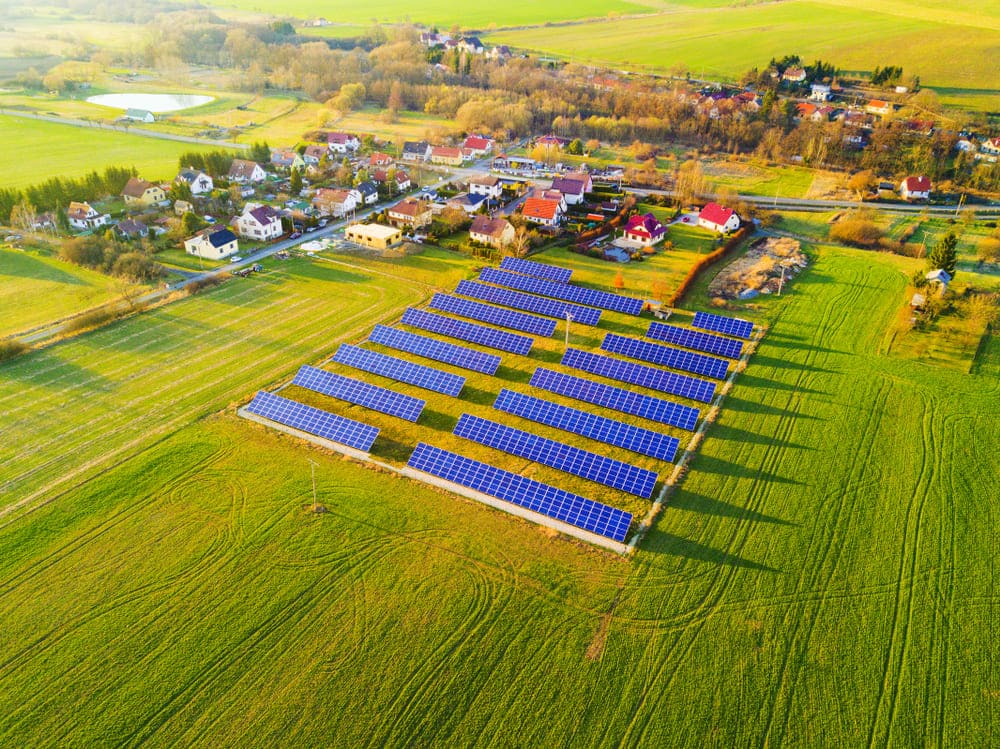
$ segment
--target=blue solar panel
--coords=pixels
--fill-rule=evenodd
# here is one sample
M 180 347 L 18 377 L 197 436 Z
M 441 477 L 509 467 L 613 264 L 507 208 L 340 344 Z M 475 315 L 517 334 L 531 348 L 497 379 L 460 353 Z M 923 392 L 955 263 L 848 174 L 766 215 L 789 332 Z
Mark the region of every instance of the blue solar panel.
M 417 446 L 410 458 L 408 466 L 455 483 L 620 542 L 624 540 L 632 520 L 632 515 L 607 505 L 595 502 L 557 488 L 421 442 Z
M 695 378 L 664 371 L 650 366 L 637 364 L 571 348 L 566 351 L 561 361 L 563 365 L 578 369 L 602 376 L 708 403 L 714 398 L 716 383 Z
M 640 394 L 626 389 L 604 384 L 538 367 L 533 375 L 529 385 L 579 400 L 658 422 L 675 426 L 693 431 L 699 417 L 699 409 L 675 403 L 662 399 Z
M 603 310 L 577 305 L 467 280 L 461 280 L 456 289 L 456 293 L 481 300 L 554 318 L 565 319 L 567 312 L 571 315 L 573 322 L 593 326 L 598 324 Z
M 525 356 L 529 354 L 534 341 L 531 337 L 498 330 L 414 308 L 407 308 L 402 318 L 402 323 L 432 332 L 489 347 Z
M 669 462 L 674 459 L 679 442 L 676 438 L 576 409 L 506 389 L 502 389 L 494 404 L 495 409 L 638 453 Z
M 743 344 L 742 341 L 692 330 L 685 328 L 652 321 L 647 332 L 648 337 L 689 348 L 735 359 L 741 358 Z
M 304 365 L 295 376 L 293 384 L 312 390 L 319 393 L 413 422 L 417 421 L 425 405 L 425 401 L 358 380 Z
M 480 274 L 479 279 L 486 282 L 576 303 L 634 315 L 640 314 L 644 305 L 641 299 L 554 282 L 491 268 L 486 268 Z
M 507 256 L 503 258 L 500 265 L 502 269 L 518 273 L 537 277 L 560 283 L 568 283 L 572 275 L 572 270 L 560 267 Z
M 430 307 L 452 314 L 485 322 L 502 327 L 547 337 L 552 336 L 556 327 L 556 321 L 469 300 L 446 294 L 436 293 L 431 302 Z
M 459 396 L 465 384 L 464 377 L 373 351 L 347 344 L 341 344 L 334 358 L 336 362 L 367 372 L 380 375 L 432 391 L 455 397 Z
M 500 356 L 481 352 L 462 346 L 377 324 L 370 335 L 368 340 L 374 343 L 462 368 L 491 375 L 494 375 L 501 362 Z
M 651 496 L 658 475 L 651 471 L 501 424 L 468 414 L 462 414 L 453 432 L 457 436 L 575 475 L 646 498 Z
M 365 452 L 369 451 L 380 430 L 367 424 L 349 419 L 266 392 L 261 390 L 246 407 L 247 411 L 273 421 Z
M 719 379 L 725 379 L 730 361 L 718 358 L 615 334 L 609 333 L 605 337 L 601 346 L 603 350 L 665 366 Z
M 741 338 L 748 339 L 752 333 L 753 323 L 745 320 L 701 312 L 697 312 L 694 318 L 693 327 L 704 329 L 735 336 Z

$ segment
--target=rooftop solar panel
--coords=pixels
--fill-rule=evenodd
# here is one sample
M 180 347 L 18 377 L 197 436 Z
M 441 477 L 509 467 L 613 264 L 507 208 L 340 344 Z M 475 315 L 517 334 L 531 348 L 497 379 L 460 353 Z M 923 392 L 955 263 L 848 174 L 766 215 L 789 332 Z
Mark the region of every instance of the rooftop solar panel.
M 273 421 L 364 452 L 368 452 L 379 433 L 379 429 L 364 423 L 352 420 L 263 391 L 260 391 L 246 408 L 247 411 Z
M 417 421 L 425 405 L 425 401 L 365 382 L 306 365 L 300 368 L 292 383 L 319 393 L 413 422 Z
M 481 300 L 554 318 L 565 319 L 567 312 L 571 315 L 573 322 L 593 326 L 598 324 L 602 313 L 601 309 L 572 304 L 564 301 L 551 299 L 495 286 L 462 279 L 456 289 L 456 293 Z
M 494 404 L 495 409 L 641 454 L 669 462 L 674 460 L 679 441 L 675 438 L 608 418 L 506 389 L 502 389 Z
M 480 273 L 479 280 L 540 295 L 633 315 L 639 315 L 645 303 L 641 299 L 559 283 L 492 268 L 486 268 Z
M 693 327 L 731 335 L 741 338 L 748 339 L 752 333 L 753 323 L 745 320 L 701 312 L 697 312 L 692 323 Z
M 464 377 L 373 351 L 347 344 L 342 344 L 333 359 L 337 362 L 367 372 L 379 375 L 439 393 L 456 397 L 460 395 L 465 383 Z
M 525 356 L 529 354 L 534 341 L 531 337 L 498 330 L 484 326 L 463 321 L 411 307 L 405 311 L 402 320 L 404 324 L 489 347 Z
M 490 375 L 494 375 L 501 362 L 501 356 L 480 352 L 473 349 L 382 325 L 375 325 L 368 340 L 374 343 L 465 369 Z
M 589 531 L 620 542 L 624 541 L 633 515 L 612 507 L 592 501 L 551 486 L 421 442 L 417 446 L 407 463 L 410 467 Z
M 556 321 L 483 303 L 469 300 L 446 294 L 436 293 L 431 302 L 430 307 L 452 314 L 481 321 L 502 327 L 546 337 L 552 336 L 556 327 Z
M 568 283 L 572 275 L 572 269 L 570 269 L 507 256 L 502 259 L 500 267 L 505 270 L 541 278 L 560 283 Z
M 571 348 L 566 351 L 561 361 L 563 365 L 613 379 L 707 403 L 711 402 L 715 392 L 716 383 L 660 370 L 654 367 L 628 362 Z
M 603 350 L 637 359 L 718 379 L 724 379 L 727 375 L 729 364 L 727 360 L 615 334 L 607 333 L 601 345 Z
M 457 436 L 575 475 L 646 498 L 651 496 L 657 477 L 656 473 L 616 460 L 469 414 L 462 414 L 453 432 Z
M 742 354 L 743 341 L 705 333 L 654 321 L 650 325 L 646 335 L 651 338 L 682 346 L 687 348 L 736 359 L 740 358 Z
M 529 384 L 535 387 L 596 405 L 688 430 L 694 430 L 700 414 L 699 409 L 675 403 L 667 400 L 641 394 L 625 389 L 546 369 L 541 367 L 536 369 Z

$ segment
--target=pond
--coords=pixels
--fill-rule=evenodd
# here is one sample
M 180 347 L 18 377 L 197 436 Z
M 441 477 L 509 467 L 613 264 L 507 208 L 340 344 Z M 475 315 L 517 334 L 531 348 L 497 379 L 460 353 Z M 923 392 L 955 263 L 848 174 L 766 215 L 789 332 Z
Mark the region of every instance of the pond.
M 187 109 L 205 104 L 213 101 L 213 97 L 205 95 L 177 94 L 122 93 L 118 94 L 106 94 L 91 96 L 86 100 L 90 103 L 126 110 L 130 108 L 146 110 L 155 113 L 172 112 Z

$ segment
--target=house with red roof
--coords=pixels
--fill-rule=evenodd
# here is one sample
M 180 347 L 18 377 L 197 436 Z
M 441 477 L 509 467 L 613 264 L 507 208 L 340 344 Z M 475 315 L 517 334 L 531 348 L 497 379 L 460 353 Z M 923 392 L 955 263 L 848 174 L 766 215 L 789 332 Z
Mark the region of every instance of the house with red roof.
M 430 152 L 430 159 L 431 163 L 455 166 L 460 166 L 463 162 L 464 156 L 461 148 L 456 147 L 438 146 L 433 146 Z
M 548 135 L 542 136 L 536 139 L 535 144 L 543 146 L 552 146 L 561 149 L 570 143 L 569 139 L 563 138 L 549 133 Z
M 925 200 L 929 198 L 932 187 L 931 180 L 925 176 L 908 176 L 900 183 L 900 196 L 905 200 Z
M 356 152 L 361 146 L 360 140 L 356 135 L 344 132 L 332 132 L 327 134 L 327 141 L 328 149 L 333 153 L 338 153 L 343 154 L 349 151 Z
M 428 202 L 411 198 L 407 198 L 387 209 L 388 218 L 390 223 L 398 228 L 408 226 L 416 229 L 430 224 L 432 220 L 432 209 Z
M 784 72 L 782 76 L 782 80 L 796 83 L 805 81 L 807 78 L 807 74 L 806 70 L 800 67 L 789 67 Z
M 470 229 L 470 240 L 498 248 L 504 247 L 514 240 L 516 232 L 512 224 L 502 217 L 493 218 L 483 215 L 476 215 Z
M 381 152 L 373 152 L 369 158 L 369 166 L 374 167 L 386 167 L 391 166 L 394 162 L 394 157 L 388 154 Z
M 493 143 L 492 139 L 476 135 L 471 135 L 466 138 L 462 147 L 478 157 L 484 156 L 491 152 L 493 148 Z
M 699 226 L 714 232 L 724 234 L 734 231 L 739 228 L 741 220 L 734 210 L 722 206 L 716 203 L 712 202 L 705 205 L 699 214 L 698 221 Z
M 892 103 L 884 100 L 873 99 L 873 100 L 868 101 L 865 107 L 865 111 L 871 114 L 875 114 L 881 116 L 885 116 L 893 112 L 893 107 Z
M 526 220 L 540 225 L 552 227 L 558 226 L 563 212 L 557 200 L 541 197 L 528 197 L 522 207 L 522 214 Z
M 356 191 L 339 189 L 321 188 L 316 193 L 311 201 L 313 206 L 321 215 L 341 217 L 356 209 L 360 196 Z
M 270 206 L 258 206 L 245 211 L 234 223 L 239 235 L 245 238 L 261 241 L 268 241 L 282 235 L 283 231 L 280 215 Z
M 628 240 L 644 246 L 652 246 L 663 240 L 668 230 L 656 218 L 651 212 L 643 215 L 635 215 L 630 218 L 625 226 L 624 237 Z

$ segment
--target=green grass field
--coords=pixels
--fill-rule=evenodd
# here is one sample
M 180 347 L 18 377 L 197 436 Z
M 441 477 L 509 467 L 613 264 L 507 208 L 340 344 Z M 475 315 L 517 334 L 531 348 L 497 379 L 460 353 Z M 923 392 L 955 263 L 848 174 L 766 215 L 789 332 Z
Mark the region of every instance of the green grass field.
M 756 314 L 772 325 L 692 466 L 635 558 L 627 561 L 560 539 L 501 513 L 331 455 L 235 417 L 232 410 L 262 384 L 281 379 L 425 293 L 413 286 L 427 280 L 451 288 L 468 264 L 433 252 L 406 262 L 355 262 L 354 268 L 299 261 L 0 367 L 0 409 L 11 416 L 0 455 L 5 506 L 38 492 L 33 514 L 7 512 L 0 520 L 0 736 L 6 745 L 180 744 L 184 745 L 575 746 L 982 746 L 991 743 L 996 686 L 992 663 L 997 464 L 988 447 L 1000 443 L 1000 346 L 994 336 L 982 347 L 972 376 L 877 354 L 907 282 L 894 257 L 820 247 L 814 265 L 782 299 L 763 299 Z M 316 460 L 317 494 L 329 512 L 317 517 L 302 510 L 312 499 L 309 459 Z
M 20 187 L 38 183 L 52 177 L 78 177 L 94 170 L 100 171 L 109 166 L 133 166 L 147 179 L 170 179 L 176 173 L 178 155 L 194 150 L 212 150 L 201 146 L 146 137 L 0 115 L 0 140 L 5 146 L 0 155 L 0 187 Z

